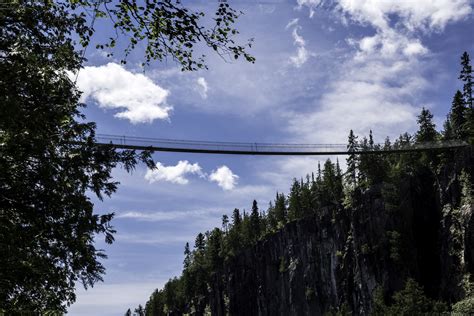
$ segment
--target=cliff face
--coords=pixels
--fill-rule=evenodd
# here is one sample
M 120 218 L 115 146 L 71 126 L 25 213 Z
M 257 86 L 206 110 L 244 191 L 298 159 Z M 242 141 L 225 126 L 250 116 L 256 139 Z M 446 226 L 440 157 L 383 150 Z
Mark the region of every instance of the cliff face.
M 465 294 L 463 285 L 466 275 L 474 272 L 474 208 L 467 198 L 462 198 L 463 191 L 461 168 L 474 165 L 471 153 L 467 153 L 448 163 L 436 175 L 428 169 L 419 169 L 416 174 L 409 174 L 401 179 L 394 185 L 382 185 L 370 188 L 358 196 L 356 207 L 345 209 L 333 207 L 317 210 L 316 215 L 287 224 L 284 228 L 241 253 L 227 262 L 222 270 L 215 273 L 211 285 L 210 303 L 212 315 L 320 315 L 330 311 L 346 309 L 363 316 L 371 311 L 373 291 L 379 286 L 387 297 L 402 287 L 407 278 L 413 278 L 421 284 L 429 296 L 451 303 L 461 299 Z

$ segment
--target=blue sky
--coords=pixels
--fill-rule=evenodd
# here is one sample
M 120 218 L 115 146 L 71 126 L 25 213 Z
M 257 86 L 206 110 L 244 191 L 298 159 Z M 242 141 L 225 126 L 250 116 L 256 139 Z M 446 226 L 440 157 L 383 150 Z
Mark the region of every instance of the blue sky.
M 251 52 L 258 59 L 254 65 L 240 61 L 227 62 L 207 51 L 209 70 L 183 74 L 175 62 L 153 63 L 144 70 L 140 66 L 143 54 L 139 49 L 131 55 L 125 68 L 92 48 L 87 51 L 88 64 L 79 74 L 78 85 L 88 106 L 85 112 L 89 120 L 97 122 L 98 133 L 165 138 L 223 141 L 320 143 L 345 143 L 350 128 L 360 135 L 366 135 L 371 128 L 377 141 L 416 129 L 416 116 L 424 105 L 433 112 L 438 126 L 442 124 L 456 89 L 461 88 L 457 79 L 461 52 L 467 51 L 474 56 L 474 39 L 473 2 L 468 0 L 382 0 L 378 1 L 348 0 L 281 0 L 269 1 L 233 0 L 231 5 L 245 13 L 237 24 L 241 39 L 255 38 Z M 249 209 L 254 198 L 264 210 L 277 191 L 287 192 L 292 179 L 304 176 L 315 169 L 318 161 L 326 158 L 232 156 L 170 153 L 155 153 L 154 158 L 159 165 L 158 171 L 150 172 L 141 164 L 131 175 L 118 168 L 113 174 L 121 184 L 117 193 L 110 199 L 95 205 L 98 212 L 115 212 L 116 242 L 109 247 L 98 238 L 98 245 L 106 249 L 109 259 L 103 262 L 107 270 L 105 281 L 86 291 L 79 287 L 77 301 L 69 310 L 70 315 L 117 315 L 146 302 L 151 292 L 181 271 L 184 245 L 188 240 L 193 245 L 196 233 L 220 226 L 221 214 L 229 214 L 234 208 Z M 197 1 L 184 4 L 211 14 L 218 4 L 212 1 Z M 106 28 L 99 24 L 96 42 L 108 37 Z

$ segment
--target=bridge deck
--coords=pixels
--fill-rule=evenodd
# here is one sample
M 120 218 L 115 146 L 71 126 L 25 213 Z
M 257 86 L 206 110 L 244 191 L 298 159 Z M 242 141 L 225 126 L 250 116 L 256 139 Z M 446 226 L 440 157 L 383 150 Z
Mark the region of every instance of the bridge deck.
M 282 156 L 295 155 L 346 155 L 350 153 L 347 148 L 347 144 L 288 144 L 266 143 L 223 142 L 166 139 L 124 136 L 100 134 L 97 135 L 98 145 L 111 145 L 117 148 L 125 149 L 148 150 L 167 152 L 200 153 L 209 154 L 257 155 L 278 155 Z M 370 150 L 359 148 L 356 152 L 360 154 L 398 153 L 405 152 L 437 150 L 444 150 L 469 146 L 468 142 L 460 141 L 442 141 L 429 143 L 413 144 L 409 146 L 385 148 L 379 144 Z

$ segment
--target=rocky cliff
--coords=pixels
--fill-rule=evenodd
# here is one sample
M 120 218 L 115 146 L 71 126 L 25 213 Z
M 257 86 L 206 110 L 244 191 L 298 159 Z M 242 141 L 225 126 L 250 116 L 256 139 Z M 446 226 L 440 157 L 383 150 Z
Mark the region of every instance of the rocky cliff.
M 210 288 L 210 306 L 212 315 L 320 315 L 334 311 L 350 311 L 354 314 L 366 315 L 371 312 L 375 288 L 381 288 L 386 298 L 403 287 L 406 278 L 413 278 L 422 286 L 428 296 L 451 304 L 465 297 L 469 277 L 474 271 L 474 222 L 471 183 L 463 183 L 468 179 L 474 179 L 472 172 L 474 161 L 471 149 L 449 157 L 441 169 L 434 172 L 429 168 L 416 168 L 391 184 L 385 183 L 359 192 L 353 207 L 334 206 L 314 211 L 316 215 L 292 222 L 229 260 L 222 269 L 213 274 Z

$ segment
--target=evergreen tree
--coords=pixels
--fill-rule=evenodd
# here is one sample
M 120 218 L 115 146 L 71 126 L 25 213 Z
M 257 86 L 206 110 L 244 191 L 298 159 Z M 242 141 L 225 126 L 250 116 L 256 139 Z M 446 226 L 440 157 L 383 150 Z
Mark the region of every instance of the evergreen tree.
M 195 241 L 195 245 L 194 247 L 196 251 L 204 251 L 206 243 L 205 240 L 204 234 L 200 233 L 199 233 L 196 238 Z
M 465 51 L 461 58 L 461 62 L 462 68 L 459 78 L 463 81 L 463 97 L 466 107 L 465 120 L 463 128 L 465 135 L 470 143 L 473 144 L 474 142 L 474 106 L 473 108 L 474 98 L 472 90 L 474 82 L 472 74 L 473 72 L 468 53 Z
M 391 142 L 389 137 L 388 136 L 385 138 L 384 147 L 383 145 L 383 150 L 390 150 L 391 148 Z
M 311 192 L 312 206 L 313 208 L 317 209 L 322 206 L 323 197 L 323 193 L 322 186 L 323 188 L 322 173 L 320 163 L 320 161 L 318 161 L 317 170 L 317 174 L 316 179 L 313 183 L 311 188 Z
M 372 155 L 364 154 L 366 155 L 360 155 L 358 159 L 358 169 L 357 182 L 359 187 L 362 188 L 366 188 L 369 186 L 368 175 L 370 168 L 372 168 L 370 159 Z M 360 146 L 360 150 L 366 152 L 370 150 L 369 145 L 368 139 L 364 136 L 363 138 L 359 145 Z
M 139 305 L 135 310 L 134 312 L 136 316 L 145 316 L 145 311 L 140 303 Z
M 301 185 L 299 181 L 295 178 L 291 187 L 289 196 L 288 197 L 288 221 L 292 221 L 298 218 L 301 218 L 302 207 L 301 204 Z
M 333 204 L 338 202 L 336 196 L 336 187 L 337 183 L 336 176 L 336 172 L 334 164 L 332 163 L 330 159 L 327 159 L 324 165 L 323 170 L 323 190 L 324 204 L 328 205 L 329 204 Z
M 304 217 L 310 215 L 313 208 L 312 194 L 311 189 L 312 184 L 314 181 L 310 179 L 309 175 L 307 175 L 305 183 L 301 182 L 301 197 L 302 217 Z
M 260 235 L 260 216 L 258 207 L 257 202 L 258 201 L 254 200 L 252 206 L 252 208 L 250 218 L 250 236 L 249 236 L 251 241 L 254 242 L 259 239 Z
M 270 232 L 276 230 L 278 226 L 278 221 L 276 216 L 275 209 L 272 202 L 270 200 L 269 205 L 267 212 L 267 216 L 268 230 Z
M 462 68 L 459 78 L 464 82 L 463 91 L 463 96 L 466 104 L 470 110 L 473 110 L 473 102 L 474 104 L 473 94 L 472 90 L 474 81 L 472 76 L 473 72 L 472 67 L 470 63 L 470 58 L 468 53 L 464 52 L 461 58 L 461 62 Z
M 221 230 L 215 227 L 210 234 L 208 242 L 206 251 L 207 259 L 209 266 L 210 271 L 216 271 L 220 267 L 221 267 L 223 262 L 222 253 L 223 235 Z
M 369 149 L 373 150 L 375 149 L 375 145 L 373 137 L 373 133 L 372 130 L 370 130 L 369 135 L 369 141 L 368 146 L 369 144 Z
M 336 159 L 336 171 L 335 186 L 334 188 L 335 192 L 334 193 L 336 202 L 339 203 L 342 201 L 343 197 L 343 177 L 339 162 L 337 157 Z
M 242 220 L 239 209 L 235 208 L 232 215 L 232 221 L 233 223 L 228 235 L 229 235 L 227 240 L 226 247 L 228 255 L 231 256 L 235 255 L 241 249 L 243 245 L 242 240 Z
M 183 264 L 184 269 L 188 269 L 190 266 L 192 261 L 190 247 L 188 242 L 186 242 L 184 253 L 185 257 Z
M 125 316 L 132 316 L 132 314 L 130 308 L 126 311 Z
M 253 240 L 254 236 L 253 237 L 250 219 L 250 217 L 244 209 L 243 213 L 241 229 L 240 236 L 242 244 L 244 248 L 249 246 L 253 244 Z
M 322 174 L 321 170 L 320 161 L 318 161 L 317 177 L 316 181 L 320 184 L 322 183 Z
M 358 147 L 357 142 L 357 136 L 354 135 L 353 130 L 350 130 L 348 141 L 347 149 L 349 154 L 346 160 L 347 162 L 346 181 L 350 188 L 354 188 L 357 184 L 357 176 L 358 160 L 357 151 Z
M 279 226 L 285 224 L 287 221 L 287 202 L 284 194 L 283 193 L 279 194 L 277 191 L 275 202 L 275 213 L 277 221 Z
M 466 135 L 465 129 L 466 119 L 467 110 L 465 106 L 465 102 L 462 93 L 458 90 L 455 94 L 453 98 L 450 114 L 450 118 L 451 132 L 455 139 L 464 139 Z
M 239 209 L 235 208 L 232 215 L 233 227 L 237 229 L 239 229 L 241 224 L 242 220 Z
M 226 234 L 228 232 L 228 228 L 229 220 L 227 215 L 225 213 L 222 217 L 222 228 Z
M 442 131 L 443 140 L 450 140 L 454 138 L 454 133 L 452 128 L 452 124 L 450 119 L 450 115 L 448 114 L 443 126 L 443 133 Z
M 416 141 L 420 143 L 427 142 L 431 142 L 437 139 L 438 134 L 436 130 L 435 125 L 432 120 L 433 116 L 429 110 L 423 107 L 417 121 L 419 126 L 419 129 L 415 137 Z

